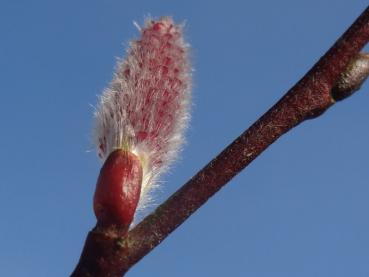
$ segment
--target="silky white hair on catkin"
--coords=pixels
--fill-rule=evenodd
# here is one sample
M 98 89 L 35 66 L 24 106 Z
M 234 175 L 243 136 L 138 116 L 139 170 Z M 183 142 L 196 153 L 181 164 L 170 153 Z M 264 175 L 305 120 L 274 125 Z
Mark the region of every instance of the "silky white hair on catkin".
M 116 149 L 124 149 L 137 155 L 141 160 L 143 167 L 143 179 L 138 210 L 142 210 L 152 202 L 151 195 L 152 190 L 158 186 L 158 177 L 168 169 L 171 163 L 175 160 L 184 141 L 184 131 L 190 119 L 189 115 L 191 92 L 191 69 L 188 56 L 189 45 L 183 41 L 183 25 L 176 25 L 170 17 L 163 17 L 157 20 L 147 19 L 143 28 L 138 27 L 141 34 L 140 38 L 131 42 L 125 59 L 118 61 L 115 74 L 109 86 L 100 97 L 95 114 L 96 123 L 94 136 L 98 154 L 103 161 Z

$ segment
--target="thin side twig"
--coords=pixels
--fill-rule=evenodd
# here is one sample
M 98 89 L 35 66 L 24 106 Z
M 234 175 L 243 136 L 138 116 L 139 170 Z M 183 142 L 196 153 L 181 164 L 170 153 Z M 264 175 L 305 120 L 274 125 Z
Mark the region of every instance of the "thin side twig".
M 265 150 L 269 146 L 282 135 L 305 120 L 314 118 L 320 115 L 340 99 L 340 90 L 335 84 L 348 66 L 350 61 L 356 56 L 369 39 L 369 6 L 362 14 L 332 47 L 295 86 L 290 89 L 276 104 L 190 180 L 125 236 L 121 237 L 117 234 L 95 229 L 89 232 L 80 260 L 72 276 L 77 277 L 86 276 L 122 276 L 136 263 L 153 249 L 229 181 Z M 352 87 L 356 88 L 362 84 L 353 83 Z M 332 95 L 332 89 L 335 85 L 335 89 Z

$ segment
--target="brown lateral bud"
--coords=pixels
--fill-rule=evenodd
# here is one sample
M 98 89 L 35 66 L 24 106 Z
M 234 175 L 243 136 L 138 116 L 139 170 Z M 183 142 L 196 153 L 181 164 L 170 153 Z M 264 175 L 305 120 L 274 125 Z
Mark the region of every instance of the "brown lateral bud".
M 365 53 L 359 53 L 348 65 L 346 69 L 340 76 L 332 89 L 331 94 L 335 101 L 339 101 L 344 99 L 351 95 L 356 91 L 359 90 L 364 81 L 366 80 L 369 74 L 369 54 Z
M 124 232 L 127 231 L 133 219 L 140 196 L 142 180 L 142 167 L 141 162 L 137 156 L 132 153 L 122 149 L 118 149 L 111 153 L 106 160 L 100 172 L 94 197 L 94 210 L 97 220 L 97 226 L 112 227 Z

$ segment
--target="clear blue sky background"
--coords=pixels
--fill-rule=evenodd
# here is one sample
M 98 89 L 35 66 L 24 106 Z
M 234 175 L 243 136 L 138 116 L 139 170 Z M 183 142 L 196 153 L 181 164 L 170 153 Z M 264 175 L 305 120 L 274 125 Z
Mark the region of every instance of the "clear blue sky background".
M 366 7 L 367 1 L 320 0 L 288 1 L 148 1 L 88 0 L 41 1 L 0 0 L 0 124 L 1 128 L 0 145 L 0 276 L 68 276 L 77 262 L 88 230 L 94 226 L 95 220 L 92 210 L 92 196 L 100 165 L 91 143 L 92 115 L 96 97 L 111 79 L 116 57 L 121 57 L 128 40 L 139 35 L 131 21 L 143 22 L 145 15 L 172 15 L 178 21 L 187 20 L 186 35 L 193 47 L 192 56 L 194 68 L 193 117 L 188 134 L 188 144 L 180 160 L 167 176 L 157 202 L 162 202 L 236 137 L 278 99 L 303 75 Z M 365 85 L 360 93 L 335 106 L 320 118 L 302 124 L 279 140 L 197 212 L 156 249 L 131 270 L 127 276 L 251 276 L 256 277 L 325 276 L 369 277 L 369 87 Z

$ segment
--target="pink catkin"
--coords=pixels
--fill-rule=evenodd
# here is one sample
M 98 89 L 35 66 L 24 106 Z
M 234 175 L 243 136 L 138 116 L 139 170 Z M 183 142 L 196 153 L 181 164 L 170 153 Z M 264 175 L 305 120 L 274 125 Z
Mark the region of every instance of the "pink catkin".
M 156 21 L 152 20 L 147 20 L 143 29 L 140 29 L 141 38 L 130 43 L 126 59 L 119 62 L 115 75 L 109 88 L 106 89 L 101 97 L 96 113 L 96 142 L 99 155 L 104 161 L 110 153 L 116 149 L 124 149 L 130 151 L 139 157 L 143 165 L 143 180 L 139 205 L 141 209 L 151 201 L 149 193 L 156 185 L 157 179 L 161 173 L 167 169 L 169 165 L 175 158 L 183 142 L 183 134 L 189 119 L 189 114 L 191 83 L 191 70 L 188 58 L 188 45 L 183 41 L 182 26 L 176 25 L 170 17 L 163 17 Z

